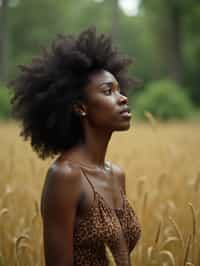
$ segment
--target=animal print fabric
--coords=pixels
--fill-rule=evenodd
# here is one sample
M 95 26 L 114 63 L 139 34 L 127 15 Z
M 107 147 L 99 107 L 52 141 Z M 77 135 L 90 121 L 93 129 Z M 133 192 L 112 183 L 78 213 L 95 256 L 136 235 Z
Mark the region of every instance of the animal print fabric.
M 125 195 L 121 189 L 121 193 L 123 200 L 123 208 L 119 209 L 111 209 L 105 201 L 103 197 L 97 192 L 95 190 L 93 185 L 85 173 L 83 168 L 81 167 L 82 172 L 92 187 L 94 194 L 94 201 L 84 218 L 80 218 L 75 222 L 74 235 L 74 266 L 109 266 L 109 261 L 106 252 L 105 246 L 108 245 L 117 266 L 131 266 L 130 253 L 132 251 L 140 237 L 141 233 L 141 228 L 136 215 L 133 209 L 130 205 Z

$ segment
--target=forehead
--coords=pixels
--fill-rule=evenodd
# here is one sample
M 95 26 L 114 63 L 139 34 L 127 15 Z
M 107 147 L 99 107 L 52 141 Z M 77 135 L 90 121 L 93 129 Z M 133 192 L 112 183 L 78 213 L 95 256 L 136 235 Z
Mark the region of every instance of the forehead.
M 113 74 L 108 71 L 104 70 L 98 70 L 100 71 L 96 71 L 90 74 L 89 79 L 89 83 L 88 85 L 93 87 L 94 86 L 99 86 L 104 83 L 118 83 L 116 79 L 113 75 Z

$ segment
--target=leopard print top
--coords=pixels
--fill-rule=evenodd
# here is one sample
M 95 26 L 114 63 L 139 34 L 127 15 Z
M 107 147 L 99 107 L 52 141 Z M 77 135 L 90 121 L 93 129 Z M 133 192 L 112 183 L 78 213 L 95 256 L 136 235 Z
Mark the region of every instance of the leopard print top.
M 109 261 L 106 252 L 105 246 L 109 247 L 110 250 L 117 266 L 131 266 L 130 257 L 130 252 L 132 251 L 140 237 L 141 233 L 141 228 L 136 215 L 129 203 L 123 191 L 121 189 L 121 193 L 123 201 L 123 208 L 113 209 L 106 203 L 104 199 L 94 188 L 92 183 L 85 173 L 84 169 L 80 166 L 82 172 L 91 186 L 94 192 L 94 201 L 84 218 L 80 218 L 75 222 L 74 235 L 74 266 L 109 266 Z

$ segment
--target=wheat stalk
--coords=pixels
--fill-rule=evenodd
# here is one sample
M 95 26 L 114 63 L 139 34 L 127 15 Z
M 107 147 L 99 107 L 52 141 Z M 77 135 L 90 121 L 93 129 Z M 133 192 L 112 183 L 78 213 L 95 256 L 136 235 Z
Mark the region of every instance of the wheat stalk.
M 150 123 L 153 129 L 155 130 L 157 125 L 157 121 L 153 115 L 151 115 L 153 114 L 147 111 L 146 112 L 145 110 L 144 115 Z
M 163 250 L 159 252 L 160 255 L 164 255 L 168 257 L 169 261 L 170 261 L 172 266 L 175 266 L 176 264 L 175 259 L 173 253 L 168 250 Z
M 37 201 L 35 200 L 34 200 L 35 214 L 32 218 L 31 223 L 33 224 L 37 219 L 38 216 L 39 218 L 39 206 Z
M 162 219 L 159 223 L 157 232 L 156 233 L 154 244 L 156 247 L 158 243 L 160 237 L 162 224 Z
M 4 209 L 1 209 L 0 213 L 0 217 L 6 214 L 8 214 L 8 212 L 9 212 L 7 208 L 2 208 Z
M 192 204 L 193 203 L 188 203 L 188 205 L 191 211 L 192 217 L 193 231 L 192 230 L 193 241 L 195 239 L 196 231 L 196 217 L 194 208 Z
M 111 251 L 108 245 L 106 244 L 105 243 L 105 248 L 107 257 L 109 261 L 109 266 L 116 266 L 115 260 Z
M 197 193 L 199 191 L 200 183 L 200 171 L 197 175 L 194 188 Z
M 147 261 L 150 263 L 152 259 L 153 255 L 154 248 L 155 247 L 151 246 L 147 248 Z
M 16 255 L 18 250 L 20 248 L 20 244 L 22 240 L 28 240 L 29 241 L 30 240 L 30 236 L 27 234 L 23 234 L 21 235 L 17 238 L 16 239 L 15 243 Z
M 148 196 L 148 192 L 145 192 L 144 197 L 142 209 L 142 213 L 144 216 L 146 208 L 147 204 Z
M 189 254 L 191 241 L 191 236 L 192 238 L 191 233 L 188 238 L 188 240 L 186 246 L 184 257 L 184 261 L 183 266 L 185 266 L 186 265 Z
M 172 224 L 176 232 L 182 246 L 183 248 L 184 244 L 183 236 L 175 220 L 170 216 L 168 218 Z
M 164 243 L 161 243 L 161 248 L 160 246 L 161 250 L 165 248 L 168 244 L 175 242 L 178 242 L 180 240 L 178 238 L 174 236 L 172 236 L 168 237 L 165 241 L 162 242 Z

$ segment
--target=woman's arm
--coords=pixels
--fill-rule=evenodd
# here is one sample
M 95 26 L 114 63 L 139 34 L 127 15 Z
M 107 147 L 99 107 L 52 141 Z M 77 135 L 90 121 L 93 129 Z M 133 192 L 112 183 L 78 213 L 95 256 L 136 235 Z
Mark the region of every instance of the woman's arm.
M 73 234 L 76 212 L 77 205 L 80 195 L 80 172 L 70 166 L 59 166 L 52 170 L 47 176 L 48 180 L 46 186 L 44 190 L 45 192 L 42 197 L 42 207 L 41 211 L 43 220 L 43 238 L 44 242 L 45 264 L 47 266 L 73 266 Z

